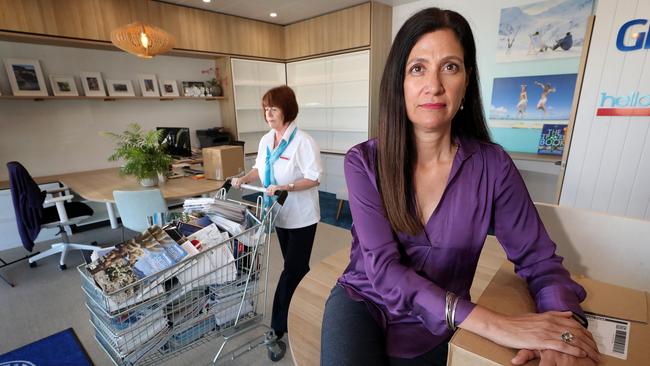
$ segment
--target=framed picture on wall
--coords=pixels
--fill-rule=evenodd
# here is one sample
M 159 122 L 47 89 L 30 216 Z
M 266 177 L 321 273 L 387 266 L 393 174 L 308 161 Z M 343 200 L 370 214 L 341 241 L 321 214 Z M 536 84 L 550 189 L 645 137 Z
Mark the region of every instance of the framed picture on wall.
M 577 74 L 557 74 L 553 75 L 520 76 L 516 77 L 495 78 L 493 82 L 492 97 L 489 113 L 490 127 L 531 128 L 541 128 L 544 123 L 561 123 L 547 121 L 560 121 L 565 124 L 569 120 L 577 78 Z
M 161 80 L 160 83 L 160 87 L 161 95 L 166 97 L 179 96 L 179 92 L 176 80 Z
M 69 75 L 50 75 L 49 77 L 54 96 L 78 96 L 78 91 L 75 82 L 74 77 Z
M 80 75 L 85 96 L 106 96 L 106 92 L 104 87 L 104 83 L 100 72 L 82 72 Z
M 135 96 L 131 80 L 106 80 L 109 96 Z
M 497 62 L 511 62 L 576 57 L 580 57 L 588 20 L 593 8 L 593 0 L 546 0 L 539 2 L 501 9 L 499 23 L 496 56 Z
M 160 96 L 157 79 L 155 75 L 151 74 L 138 74 L 139 83 L 143 97 L 158 97 Z
M 18 96 L 47 96 L 48 93 L 44 77 L 38 60 L 22 59 L 5 59 L 5 66 L 9 80 L 13 95 Z
M 182 81 L 183 93 L 184 96 L 199 97 L 205 96 L 206 91 L 205 82 L 201 81 Z

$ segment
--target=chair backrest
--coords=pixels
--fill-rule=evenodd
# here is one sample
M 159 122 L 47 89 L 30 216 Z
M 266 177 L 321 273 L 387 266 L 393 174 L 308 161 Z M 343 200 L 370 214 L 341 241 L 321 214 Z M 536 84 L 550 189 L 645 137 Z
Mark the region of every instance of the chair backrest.
M 123 224 L 126 228 L 139 232 L 143 231 L 149 227 L 147 216 L 152 216 L 156 213 L 163 213 L 168 211 L 163 195 L 159 189 L 151 189 L 153 190 L 130 191 L 113 191 L 113 196 Z
M 45 197 L 45 193 L 41 191 L 39 187 L 23 165 L 15 161 L 7 163 L 12 198 L 19 234 L 24 247 L 31 252 L 34 245 L 34 241 L 40 232 L 43 216 L 43 204 Z
M 551 238 L 557 245 L 557 253 L 565 258 L 564 264 L 567 269 L 576 275 L 582 274 L 594 279 L 639 290 L 650 291 L 650 225 L 650 221 L 630 218 L 592 211 L 541 203 L 536 203 L 537 210 Z

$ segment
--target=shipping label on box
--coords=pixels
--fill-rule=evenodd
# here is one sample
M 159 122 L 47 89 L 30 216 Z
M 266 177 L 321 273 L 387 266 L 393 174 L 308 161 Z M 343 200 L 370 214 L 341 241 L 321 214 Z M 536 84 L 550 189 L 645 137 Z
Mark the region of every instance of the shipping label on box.
M 624 320 L 588 313 L 585 314 L 589 324 L 588 329 L 592 334 L 597 345 L 599 351 L 604 354 L 626 360 L 627 358 L 630 322 Z

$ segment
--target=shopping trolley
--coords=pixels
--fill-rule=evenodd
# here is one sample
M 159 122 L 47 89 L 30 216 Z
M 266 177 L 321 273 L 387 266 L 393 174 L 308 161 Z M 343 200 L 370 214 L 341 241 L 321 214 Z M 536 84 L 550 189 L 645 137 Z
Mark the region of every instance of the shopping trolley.
M 226 195 L 231 186 L 228 180 L 215 196 L 215 200 L 231 201 L 254 208 L 254 214 L 247 210 L 245 229 L 241 232 L 217 242 L 205 242 L 202 252 L 185 258 L 174 265 L 107 294 L 99 287 L 85 265 L 78 266 L 91 324 L 95 331 L 95 338 L 116 365 L 145 365 L 156 364 L 223 336 L 223 340 L 211 363 L 216 363 L 227 358 L 234 359 L 261 345 L 266 345 L 269 359 L 279 361 L 286 353 L 286 344 L 275 336 L 272 329 L 263 323 L 268 296 L 269 243 L 275 215 L 287 197 L 287 191 L 276 191 L 277 199 L 270 207 L 262 207 L 262 197 L 258 197 L 256 205 L 230 199 Z M 263 335 L 251 339 L 233 350 L 224 353 L 226 344 L 258 328 L 263 328 Z M 265 188 L 242 184 L 242 188 L 265 193 Z

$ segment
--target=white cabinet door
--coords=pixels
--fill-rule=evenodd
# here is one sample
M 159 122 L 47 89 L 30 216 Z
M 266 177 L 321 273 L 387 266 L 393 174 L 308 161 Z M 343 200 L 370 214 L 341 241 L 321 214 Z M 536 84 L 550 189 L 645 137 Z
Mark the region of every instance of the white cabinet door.
M 336 194 L 338 192 L 343 191 L 346 187 L 343 166 L 345 156 L 336 154 L 321 153 L 321 157 L 323 168 L 323 174 L 321 178 L 321 183 L 319 187 L 320 191 Z
M 345 153 L 351 147 L 360 142 L 367 140 L 368 136 L 369 74 L 369 51 L 361 51 L 352 53 L 295 62 L 287 64 L 287 77 L 288 85 L 294 89 L 300 109 L 297 119 L 298 126 L 308 132 L 318 143 L 322 151 L 326 152 Z
M 267 62 L 239 59 L 231 58 L 233 77 L 234 95 L 237 125 L 238 139 L 245 142 L 245 153 L 253 153 L 257 152 L 260 139 L 269 129 L 264 119 L 261 104 L 261 98 L 271 88 L 286 84 L 285 69 L 284 63 Z

